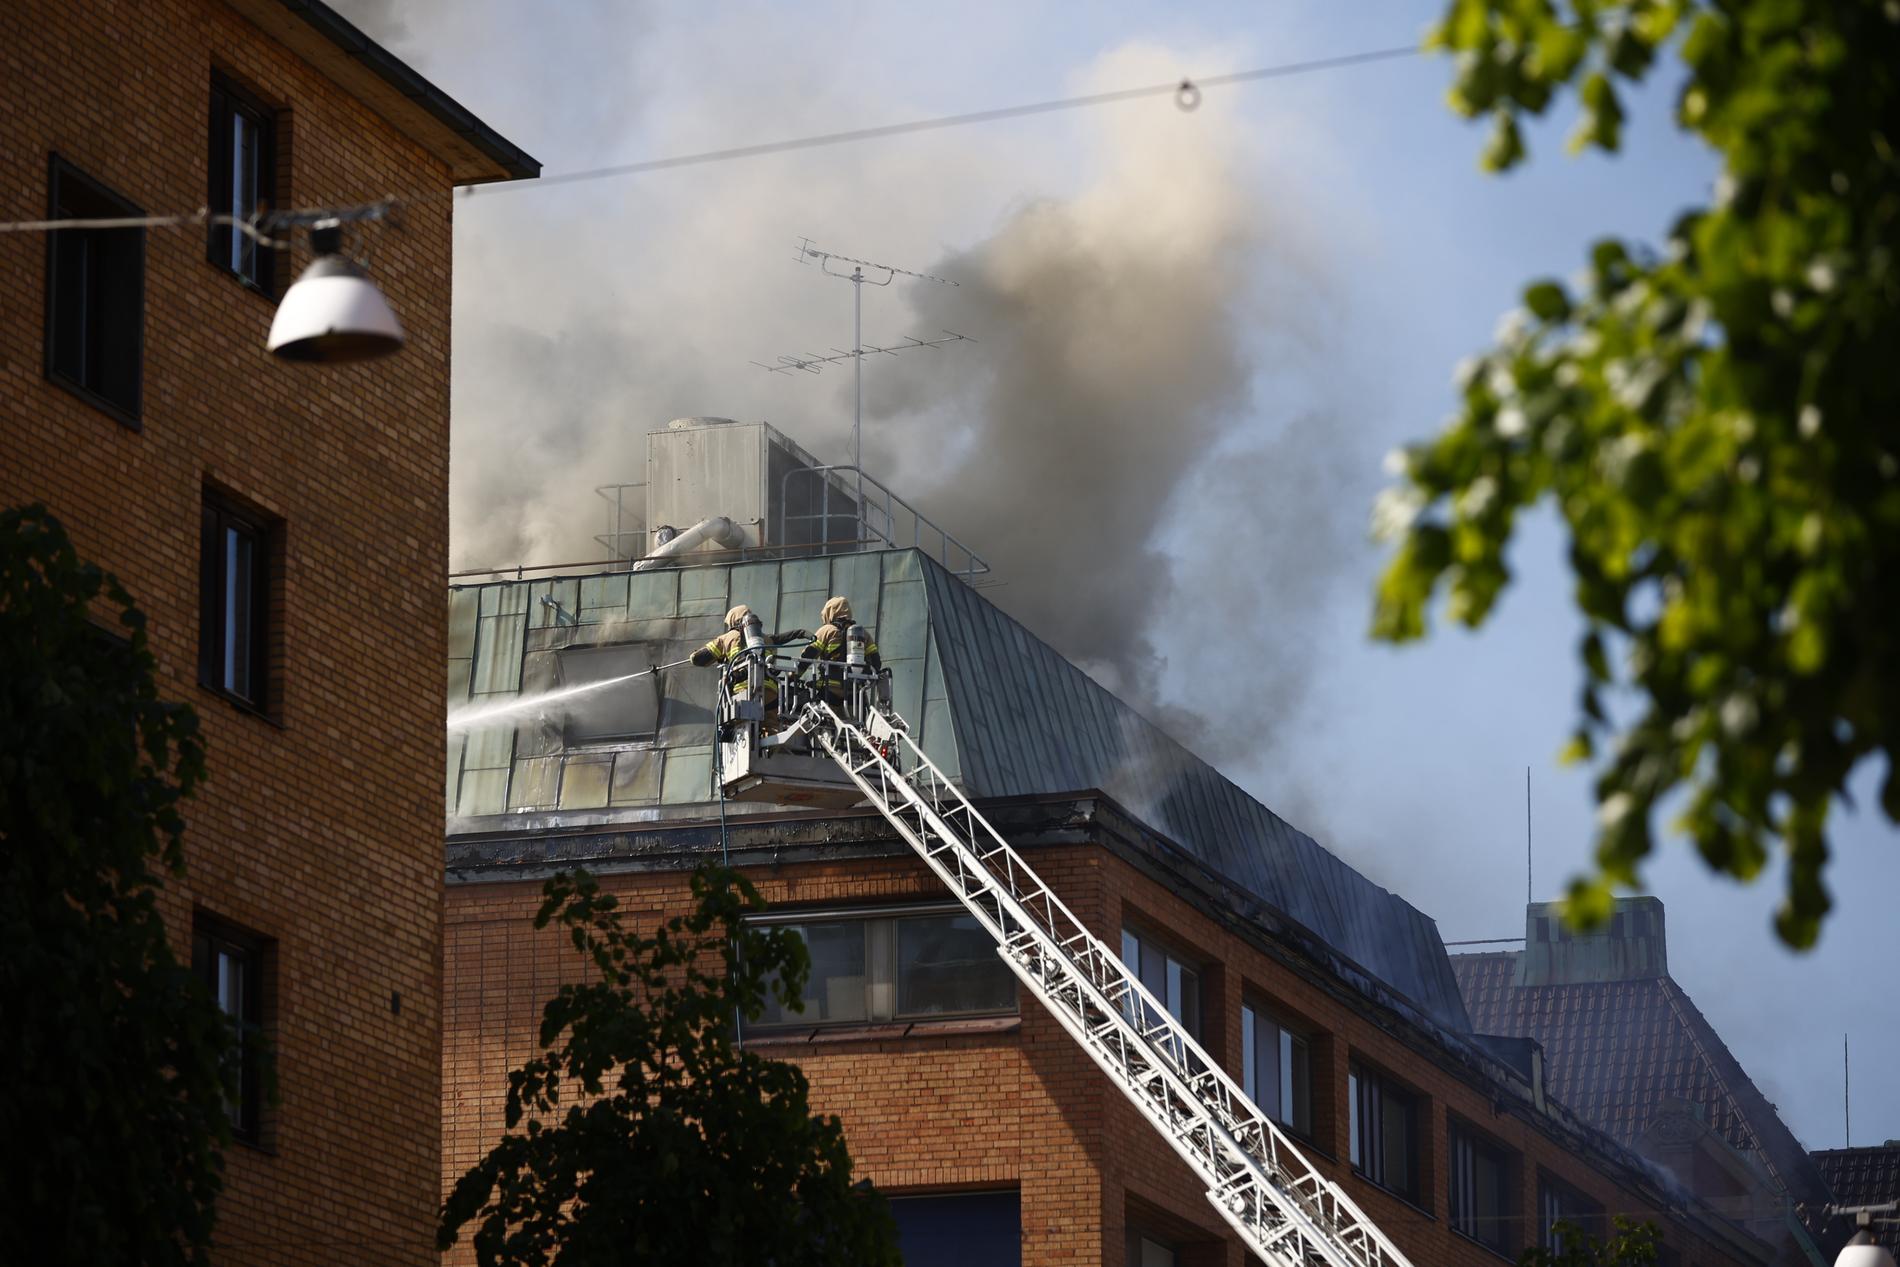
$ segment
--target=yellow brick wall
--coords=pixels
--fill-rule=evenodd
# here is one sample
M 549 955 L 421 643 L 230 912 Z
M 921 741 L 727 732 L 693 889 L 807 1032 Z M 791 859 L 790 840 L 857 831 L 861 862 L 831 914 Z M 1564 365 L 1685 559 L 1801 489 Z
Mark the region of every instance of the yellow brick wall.
M 759 1051 L 798 1062 L 811 1082 L 814 1107 L 840 1116 L 858 1170 L 889 1193 L 1019 1187 L 1025 1264 L 1121 1264 L 1130 1209 L 1138 1226 L 1183 1244 L 1183 1267 L 1237 1267 L 1246 1260 L 1187 1167 L 1035 1000 L 1023 996 L 1021 1026 L 1010 1032 L 960 1035 L 922 1026 L 907 1036 L 760 1044 Z M 1700 1234 L 1519 1117 L 1494 1112 L 1488 1093 L 1342 999 L 1274 959 L 1103 848 L 1084 845 L 1034 849 L 1030 864 L 1095 933 L 1117 949 L 1124 918 L 1163 935 L 1203 965 L 1205 1045 L 1239 1081 L 1241 995 L 1267 1000 L 1314 1030 L 1316 1142 L 1304 1151 L 1421 1267 L 1506 1262 L 1447 1227 L 1448 1112 L 1459 1114 L 1518 1154 L 1523 1225 L 1534 1228 L 1536 1184 L 1540 1168 L 1577 1187 L 1613 1212 L 1657 1220 L 1686 1265 L 1736 1262 Z M 532 931 L 540 885 L 520 882 L 457 882 L 448 887 L 445 944 L 445 1188 L 498 1138 L 507 1072 L 532 1053 L 542 1006 L 561 982 L 578 978 L 581 962 L 554 930 Z M 1415 1205 L 1353 1176 L 1348 1161 L 1347 1064 L 1354 1055 L 1397 1075 L 1426 1098 L 1421 1115 L 1423 1192 Z M 906 858 L 784 865 L 748 875 L 776 906 L 869 904 L 948 897 L 921 865 Z M 646 873 L 602 878 L 642 929 L 685 910 L 689 899 L 684 874 Z M 472 1262 L 463 1244 L 448 1261 Z
M 276 939 L 274 1025 L 282 1103 L 266 1115 L 264 1147 L 231 1147 L 218 1231 L 218 1263 L 430 1262 L 439 1183 L 441 782 L 447 510 L 450 200 L 409 206 L 398 230 L 374 230 L 373 272 L 405 324 L 410 344 L 397 358 L 349 368 L 276 364 L 263 347 L 275 306 L 208 262 L 203 230 L 151 230 L 146 241 L 142 430 L 133 431 L 43 376 L 44 236 L 0 234 L 0 505 L 43 500 L 65 523 L 83 554 L 117 573 L 148 614 L 164 692 L 197 708 L 207 741 L 210 779 L 188 812 L 188 881 L 170 887 L 163 909 L 184 954 L 194 905 Z M 44 217 L 50 151 L 151 213 L 193 211 L 206 201 L 208 91 L 214 66 L 286 110 L 291 196 L 299 205 L 356 202 L 398 191 L 449 189 L 444 166 L 244 20 L 212 0 L 14 0 L 0 8 L 0 220 Z M 285 521 L 279 701 L 272 721 L 244 712 L 196 684 L 198 519 L 205 484 L 219 484 Z

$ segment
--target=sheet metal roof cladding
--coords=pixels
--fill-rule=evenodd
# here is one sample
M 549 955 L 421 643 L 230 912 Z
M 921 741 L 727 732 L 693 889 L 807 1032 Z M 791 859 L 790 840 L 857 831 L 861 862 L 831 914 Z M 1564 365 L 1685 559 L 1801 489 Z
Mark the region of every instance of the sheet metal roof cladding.
M 450 591 L 450 706 L 497 701 L 555 685 L 551 660 L 566 648 L 624 646 L 658 665 L 678 658 L 720 631 L 719 615 L 733 602 L 747 602 L 770 630 L 816 626 L 819 607 L 829 594 L 847 594 L 858 619 L 874 628 L 884 662 L 893 670 L 895 704 L 928 754 L 976 800 L 1100 790 L 1183 853 L 1182 866 L 1214 873 L 1303 928 L 1447 1030 L 1469 1032 L 1464 1002 L 1434 923 L 1410 904 L 1364 877 L 1232 783 L 920 550 L 899 550 L 485 585 Z M 539 718 L 472 730 L 450 742 L 450 832 L 529 830 L 569 815 L 578 823 L 703 815 L 710 800 L 711 673 L 689 668 L 660 673 L 652 732 L 621 744 L 562 747 L 561 727 Z
M 940 652 L 965 789 L 975 799 L 1097 787 L 1202 863 L 1280 910 L 1415 1003 L 1436 1022 L 1464 1033 L 1470 1029 L 1455 978 L 1434 922 L 1402 899 L 1373 883 L 1227 779 L 947 571 L 925 560 L 931 632 Z

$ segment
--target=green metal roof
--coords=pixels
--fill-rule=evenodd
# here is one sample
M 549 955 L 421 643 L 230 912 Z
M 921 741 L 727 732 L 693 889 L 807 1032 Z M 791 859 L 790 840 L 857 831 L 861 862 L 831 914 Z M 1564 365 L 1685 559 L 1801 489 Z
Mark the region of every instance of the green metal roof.
M 876 638 L 893 678 L 894 704 L 931 758 L 978 799 L 1099 789 L 1179 848 L 1188 862 L 1212 871 L 1306 929 L 1447 1028 L 1469 1030 L 1462 1000 L 1434 924 L 1412 906 L 1362 876 L 1161 731 L 956 577 L 915 549 L 534 581 L 505 581 L 450 591 L 450 707 L 506 699 L 554 685 L 554 661 L 568 648 L 623 647 L 652 665 L 677 660 L 719 632 L 726 607 L 746 602 L 769 630 L 816 627 L 825 597 L 842 593 Z M 712 800 L 710 738 L 715 674 L 688 666 L 661 673 L 648 734 L 612 742 L 567 746 L 558 724 L 537 717 L 451 736 L 447 803 L 451 832 L 704 815 Z M 771 812 L 771 807 L 729 805 L 728 813 Z

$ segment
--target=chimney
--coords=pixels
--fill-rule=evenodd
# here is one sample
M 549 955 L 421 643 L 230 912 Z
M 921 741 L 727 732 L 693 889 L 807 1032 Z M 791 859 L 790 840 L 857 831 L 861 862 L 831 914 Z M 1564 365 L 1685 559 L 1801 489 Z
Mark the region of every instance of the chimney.
M 1611 919 L 1595 931 L 1583 933 L 1569 929 L 1562 918 L 1561 903 L 1534 903 L 1527 906 L 1526 945 L 1518 964 L 1516 984 L 1526 986 L 1585 984 L 1659 978 L 1667 975 L 1664 906 L 1658 898 L 1643 896 L 1616 899 Z

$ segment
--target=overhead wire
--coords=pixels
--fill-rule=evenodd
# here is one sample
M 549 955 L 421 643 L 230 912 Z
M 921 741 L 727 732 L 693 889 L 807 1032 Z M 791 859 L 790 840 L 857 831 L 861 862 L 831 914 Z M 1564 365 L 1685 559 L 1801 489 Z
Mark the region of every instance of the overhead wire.
M 1167 82 L 936 117 L 664 157 L 540 177 L 535 180 L 464 187 L 464 197 L 529 188 L 546 188 L 691 166 L 737 160 L 1078 109 L 1173 94 L 1184 112 L 1198 108 L 1203 90 L 1287 77 L 1419 55 L 1423 50 L 1415 44 L 1256 68 L 1197 79 L 1189 77 Z
M 241 231 L 264 247 L 277 248 L 288 244 L 267 235 L 290 226 L 315 227 L 388 218 L 399 204 L 396 198 L 385 198 L 366 203 L 345 206 L 300 208 L 261 212 L 248 216 L 236 216 L 226 213 L 214 213 L 206 206 L 189 213 L 102 217 L 76 217 L 6 222 L 0 222 L 0 232 L 52 232 L 70 230 L 113 230 L 131 228 L 228 227 Z
M 461 197 L 560 187 L 687 167 L 747 159 L 1171 95 L 1184 113 L 1198 109 L 1206 90 L 1418 56 L 1423 50 L 1414 44 L 1260 67 L 1199 78 L 1191 78 L 901 122 L 714 149 L 540 176 L 535 179 L 461 187 Z M 272 228 L 307 225 L 323 219 L 348 220 L 380 219 L 398 205 L 415 205 L 453 196 L 452 191 L 426 190 L 351 206 L 299 209 L 244 218 L 212 213 L 206 208 L 183 214 L 0 222 L 0 233 L 96 229 L 185 227 L 216 225 L 237 228 L 269 246 L 282 245 L 260 235 Z

